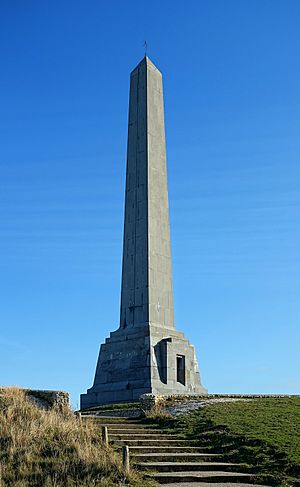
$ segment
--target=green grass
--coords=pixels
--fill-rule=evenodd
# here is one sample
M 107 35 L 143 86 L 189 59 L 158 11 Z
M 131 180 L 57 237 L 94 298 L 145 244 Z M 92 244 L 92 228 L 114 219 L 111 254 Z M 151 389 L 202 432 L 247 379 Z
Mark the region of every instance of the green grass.
M 216 424 L 220 424 L 229 428 L 232 432 L 246 437 L 250 439 L 259 439 L 273 447 L 277 450 L 286 454 L 290 461 L 300 465 L 300 398 L 296 397 L 294 398 L 261 398 L 248 401 L 229 403 L 222 403 L 211 405 L 205 410 L 205 417 Z
M 160 413 L 150 416 L 147 420 L 175 430 L 180 434 L 188 438 L 199 440 L 199 445 L 212 446 L 212 450 L 222 454 L 224 461 L 230 461 L 243 464 L 243 470 L 253 473 L 256 477 L 256 483 L 262 483 L 267 485 L 294 486 L 300 487 L 300 398 L 258 398 L 247 401 L 227 402 L 211 404 L 201 409 L 173 418 L 168 418 Z

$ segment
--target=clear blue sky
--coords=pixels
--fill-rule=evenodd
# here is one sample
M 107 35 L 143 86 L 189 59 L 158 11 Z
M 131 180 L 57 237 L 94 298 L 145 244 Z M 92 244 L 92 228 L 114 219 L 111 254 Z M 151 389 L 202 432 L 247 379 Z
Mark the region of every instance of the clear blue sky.
M 144 55 L 143 44 L 147 39 L 149 56 L 164 74 L 165 106 L 176 324 L 196 346 L 203 382 L 210 392 L 231 393 L 300 393 L 299 343 L 300 339 L 300 136 L 300 2 L 296 0 L 133 1 L 2 1 L 0 5 L 0 330 L 0 385 L 15 384 L 28 387 L 69 390 L 76 407 L 79 394 L 92 384 L 99 346 L 112 330 L 118 328 L 121 266 L 129 78 L 130 72 Z

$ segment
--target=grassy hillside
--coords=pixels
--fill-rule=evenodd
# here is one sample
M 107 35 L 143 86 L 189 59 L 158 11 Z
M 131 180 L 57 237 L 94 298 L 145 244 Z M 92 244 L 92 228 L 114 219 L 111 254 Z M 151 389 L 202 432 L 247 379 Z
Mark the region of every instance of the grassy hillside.
M 247 468 L 256 473 L 261 480 L 266 479 L 274 485 L 300 485 L 300 398 L 259 398 L 248 401 L 224 402 L 211 404 L 204 408 L 182 416 L 172 425 L 184 432 L 189 437 L 198 438 L 201 443 L 206 442 L 213 444 L 217 450 L 221 451 L 226 459 L 234 461 L 244 462 Z
M 291 461 L 300 464 L 300 398 L 261 398 L 249 401 L 219 404 L 211 405 L 205 412 L 206 418 L 212 420 L 213 422 L 227 426 L 231 431 L 237 434 L 241 434 L 250 439 L 258 439 L 265 442 L 279 451 L 284 452 Z
M 80 421 L 69 410 L 62 413 L 55 411 L 43 411 L 39 409 L 26 398 L 22 390 L 14 388 L 8 388 L 0 391 L 0 487 L 12 486 L 17 487 L 69 487 L 82 486 L 91 487 L 96 486 L 107 487 L 124 485 L 124 481 L 129 485 L 139 487 L 148 485 L 140 479 L 137 474 L 133 473 L 125 477 L 119 457 L 109 448 L 107 448 L 101 443 L 97 427 L 93 422 L 84 420 Z

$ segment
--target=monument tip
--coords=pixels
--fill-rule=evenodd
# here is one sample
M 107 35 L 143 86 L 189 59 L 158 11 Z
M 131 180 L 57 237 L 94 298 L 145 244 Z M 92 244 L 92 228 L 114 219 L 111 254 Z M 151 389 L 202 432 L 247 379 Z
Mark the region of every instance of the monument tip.
M 134 69 L 133 68 L 132 73 L 136 71 L 139 67 L 143 65 L 150 66 L 156 70 L 161 73 L 160 71 L 150 58 L 145 54 L 144 56 Z
M 144 58 L 143 58 L 142 62 L 144 61 L 147 65 L 151 65 L 153 67 L 157 70 L 160 71 L 158 67 L 155 64 L 149 57 L 149 56 L 145 54 Z

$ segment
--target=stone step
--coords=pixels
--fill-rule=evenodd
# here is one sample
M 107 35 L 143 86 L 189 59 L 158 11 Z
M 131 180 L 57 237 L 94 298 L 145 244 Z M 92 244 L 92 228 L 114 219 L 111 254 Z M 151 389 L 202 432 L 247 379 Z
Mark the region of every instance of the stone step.
M 163 430 L 137 429 L 125 428 L 123 429 L 115 427 L 113 428 L 108 427 L 108 432 L 109 434 L 128 435 L 138 435 L 147 436 L 150 434 L 160 435 L 164 435 L 164 437 L 167 433 L 166 434 Z
M 138 424 L 128 424 L 128 425 L 120 423 L 121 424 L 115 423 L 104 423 L 96 421 L 97 425 L 102 426 L 106 426 L 109 428 L 115 429 L 116 428 L 129 430 L 132 429 L 141 429 L 142 431 L 153 430 L 162 430 L 162 428 L 158 426 L 156 427 L 152 425 L 153 426 L 146 426 L 136 423 Z
M 191 445 L 193 440 L 189 440 L 167 439 L 125 439 L 127 440 L 121 439 L 113 439 L 109 438 L 110 442 L 114 444 L 115 445 L 128 445 L 129 447 L 134 446 L 182 446 L 187 446 Z
M 147 433 L 135 434 L 124 434 L 110 433 L 108 437 L 112 440 L 137 440 L 141 439 L 164 440 L 174 440 L 178 438 L 177 435 L 167 434 L 152 433 L 146 434 Z
M 200 482 L 217 483 L 224 482 L 228 483 L 230 482 L 234 483 L 239 482 L 249 482 L 253 479 L 253 475 L 249 474 L 234 472 L 218 471 L 220 472 L 212 471 L 206 471 L 198 472 L 188 471 L 186 472 L 159 472 L 147 473 L 144 477 L 150 478 L 161 484 L 165 484 L 174 483 L 176 484 L 184 482 L 191 482 L 189 483 Z
M 105 424 L 99 424 L 99 428 L 101 429 L 103 427 L 107 427 L 108 431 L 110 431 L 113 433 L 117 432 L 121 432 L 127 434 L 131 434 L 135 432 L 143 434 L 152 433 L 158 433 L 163 434 L 167 433 L 165 430 L 157 428 L 142 427 L 138 425 L 134 425 L 126 426 L 114 424 L 113 425 Z
M 81 413 L 81 417 L 84 418 L 91 418 L 95 420 L 100 423 L 118 424 L 125 423 L 125 422 L 129 424 L 137 424 L 141 423 L 141 420 L 137 418 L 133 418 L 124 416 L 101 416 L 97 414 L 87 414 Z
M 130 448 L 131 455 L 131 459 L 135 462 L 178 462 L 176 461 L 183 462 L 187 461 L 192 462 L 198 461 L 202 462 L 209 461 L 216 461 L 220 458 L 221 454 L 193 453 L 189 452 L 181 453 L 183 452 L 169 453 L 171 452 L 163 453 L 144 453 L 140 454 L 135 452 Z
M 134 466 L 140 470 L 154 470 L 157 472 L 191 472 L 214 471 L 219 471 L 223 472 L 225 471 L 236 472 L 240 465 L 238 464 L 222 462 L 204 462 L 206 461 L 198 462 L 174 462 L 164 461 L 166 462 L 152 461 L 154 462 L 148 461 L 150 462 L 140 462 Z
M 177 453 L 183 453 L 181 454 L 190 453 L 196 453 L 207 452 L 208 454 L 212 451 L 211 448 L 204 447 L 190 446 L 130 446 L 130 452 L 134 454 L 153 453 L 170 453 L 168 454 Z M 121 445 L 117 445 L 118 448 L 121 448 Z
M 126 428 L 130 428 L 133 426 L 139 426 L 147 428 L 152 426 L 153 428 L 153 425 L 143 423 L 138 419 L 118 418 L 114 418 L 106 416 L 95 416 L 97 415 L 91 416 L 92 415 L 87 416 L 82 414 L 81 418 L 88 417 L 92 417 L 97 420 L 97 423 L 100 423 L 105 425 L 106 426 L 113 426 L 114 424 L 117 426 L 121 425 L 125 427 Z
M 213 483 L 213 481 L 205 481 L 201 482 L 197 481 L 193 482 L 184 482 L 186 481 L 180 482 L 181 481 L 174 483 L 173 482 L 167 483 L 160 483 L 160 487 L 212 487 Z M 248 483 L 240 482 L 239 480 L 235 480 L 234 483 L 234 487 L 269 487 L 269 486 L 257 484 L 253 485 L 253 483 Z M 229 482 L 216 482 L 215 485 L 217 483 L 217 487 L 232 487 L 231 484 L 230 479 Z
M 115 428 L 113 427 L 117 427 L 125 429 L 137 428 L 145 430 L 148 429 L 160 429 L 160 427 L 159 426 L 151 425 L 145 425 L 141 423 L 135 422 L 137 423 L 129 423 L 117 422 L 111 423 L 113 422 L 100 421 L 96 420 L 97 424 L 105 426 Z

